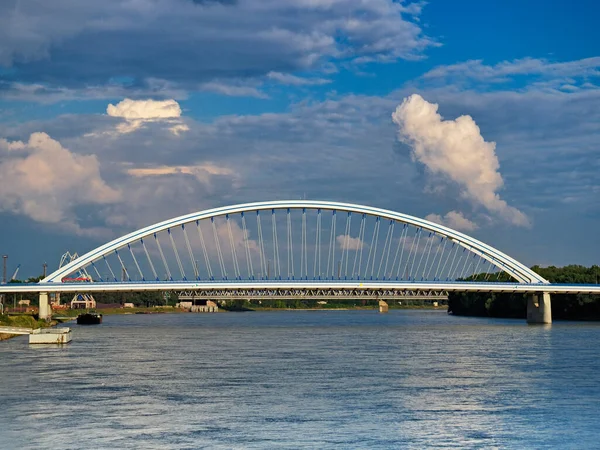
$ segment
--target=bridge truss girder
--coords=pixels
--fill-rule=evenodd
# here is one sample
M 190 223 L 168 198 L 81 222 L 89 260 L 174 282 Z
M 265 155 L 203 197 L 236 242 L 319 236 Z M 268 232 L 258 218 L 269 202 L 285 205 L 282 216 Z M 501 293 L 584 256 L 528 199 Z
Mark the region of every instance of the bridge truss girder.
M 447 300 L 449 291 L 439 290 L 420 290 L 396 289 L 334 288 L 305 289 L 291 288 L 247 288 L 245 289 L 210 289 L 181 291 L 177 292 L 179 300 L 222 300 L 227 299 L 231 300 L 240 299 L 259 300 L 289 298 L 308 300 L 338 299 L 349 300 L 373 299 L 378 300 Z

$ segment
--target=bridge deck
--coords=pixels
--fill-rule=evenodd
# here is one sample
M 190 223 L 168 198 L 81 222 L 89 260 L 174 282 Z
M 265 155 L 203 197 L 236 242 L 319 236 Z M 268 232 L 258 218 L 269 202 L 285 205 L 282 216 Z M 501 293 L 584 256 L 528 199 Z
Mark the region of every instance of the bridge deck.
M 320 290 L 324 291 L 341 290 L 387 290 L 410 291 L 483 292 L 533 293 L 545 292 L 552 294 L 580 293 L 595 294 L 600 294 L 600 285 L 527 283 L 474 282 L 388 281 L 303 280 L 285 280 L 271 281 L 249 280 L 232 280 L 230 281 L 197 281 L 151 282 L 147 281 L 117 282 L 71 283 L 52 283 L 11 284 L 0 286 L 0 293 L 39 292 L 72 292 L 135 291 L 156 291 L 215 290 L 228 291 L 251 290 Z

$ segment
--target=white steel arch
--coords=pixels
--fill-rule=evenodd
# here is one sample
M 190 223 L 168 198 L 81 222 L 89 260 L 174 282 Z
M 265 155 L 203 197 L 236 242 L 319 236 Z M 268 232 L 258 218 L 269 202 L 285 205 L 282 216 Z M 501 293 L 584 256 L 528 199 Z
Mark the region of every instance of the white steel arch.
M 469 251 L 479 256 L 500 269 L 507 272 L 521 283 L 549 283 L 545 279 L 537 274 L 528 267 L 495 248 L 467 235 L 452 229 L 427 220 L 394 211 L 361 205 L 326 201 L 302 200 L 282 200 L 241 204 L 211 209 L 192 213 L 174 218 L 140 229 L 109 242 L 92 250 L 47 276 L 41 283 L 54 282 L 62 282 L 62 278 L 127 245 L 156 233 L 193 222 L 225 215 L 276 209 L 317 209 L 362 214 L 396 221 L 424 229 L 445 237 Z

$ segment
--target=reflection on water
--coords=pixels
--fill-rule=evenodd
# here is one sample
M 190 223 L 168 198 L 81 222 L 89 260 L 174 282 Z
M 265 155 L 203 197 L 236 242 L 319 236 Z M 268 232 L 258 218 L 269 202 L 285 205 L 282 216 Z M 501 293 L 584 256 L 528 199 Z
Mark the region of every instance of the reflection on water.
M 524 321 L 496 320 L 453 317 L 436 311 L 394 311 L 384 315 L 373 311 L 295 312 L 106 316 L 102 326 L 73 326 L 73 343 L 64 347 L 30 347 L 25 336 L 0 343 L 0 448 L 162 448 L 373 448 L 480 447 L 593 448 L 600 442 L 600 431 L 597 427 L 600 408 L 600 324 L 558 323 L 549 328 L 525 325 Z

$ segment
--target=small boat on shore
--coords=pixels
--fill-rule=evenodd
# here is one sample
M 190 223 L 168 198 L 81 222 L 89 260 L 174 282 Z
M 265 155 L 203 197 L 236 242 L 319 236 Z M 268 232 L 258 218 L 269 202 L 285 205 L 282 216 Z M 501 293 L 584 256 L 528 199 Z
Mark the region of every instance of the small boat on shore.
M 88 312 L 78 315 L 77 320 L 77 324 L 80 325 L 88 325 L 101 324 L 103 315 L 95 312 Z

